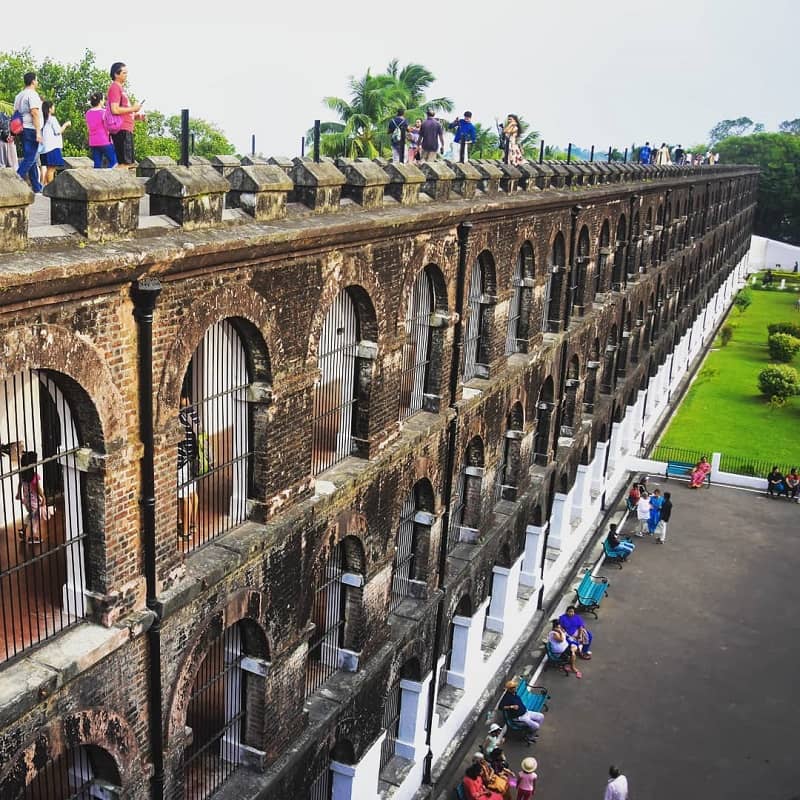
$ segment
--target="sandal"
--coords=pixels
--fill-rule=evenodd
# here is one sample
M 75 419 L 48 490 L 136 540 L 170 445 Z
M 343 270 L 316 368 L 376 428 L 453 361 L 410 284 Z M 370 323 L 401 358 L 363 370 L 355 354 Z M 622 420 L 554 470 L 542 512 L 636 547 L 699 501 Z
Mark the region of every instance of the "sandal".
M 580 670 L 575 669 L 573 670 L 576 677 L 576 678 L 580 679 L 582 678 L 582 674 Z

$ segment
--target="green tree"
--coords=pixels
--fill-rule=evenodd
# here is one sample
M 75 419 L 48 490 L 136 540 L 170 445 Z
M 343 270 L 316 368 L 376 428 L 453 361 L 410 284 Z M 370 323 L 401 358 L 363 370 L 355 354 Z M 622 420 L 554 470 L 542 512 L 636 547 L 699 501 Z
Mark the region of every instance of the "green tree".
M 712 145 L 726 138 L 733 136 L 740 136 L 750 133 L 756 133 L 761 132 L 765 129 L 762 123 L 755 123 L 748 117 L 744 116 L 736 119 L 727 119 L 719 122 L 709 131 L 709 138 Z
M 397 59 L 393 59 L 387 67 L 385 74 L 395 79 L 398 86 L 405 94 L 405 101 L 404 105 L 409 119 L 422 117 L 427 109 L 431 108 L 437 112 L 451 112 L 455 106 L 451 98 L 445 97 L 426 99 L 425 92 L 435 82 L 435 77 L 432 72 L 422 65 L 412 62 L 401 68 Z
M 785 364 L 771 365 L 760 372 L 758 376 L 758 384 L 760 392 L 768 398 L 776 398 L 786 399 L 797 394 L 800 389 L 800 379 L 796 370 Z
M 717 147 L 722 163 L 750 164 L 757 165 L 762 170 L 759 182 L 758 202 L 755 213 L 754 230 L 756 234 L 800 246 L 800 136 L 787 133 L 759 133 L 741 137 L 730 137 L 720 142 Z
M 746 288 L 742 288 L 737 294 L 734 300 L 734 305 L 740 313 L 744 313 L 752 303 L 752 293 L 750 289 Z
M 794 118 L 796 119 L 782 121 L 779 125 L 779 132 L 794 134 L 800 134 L 800 118 Z

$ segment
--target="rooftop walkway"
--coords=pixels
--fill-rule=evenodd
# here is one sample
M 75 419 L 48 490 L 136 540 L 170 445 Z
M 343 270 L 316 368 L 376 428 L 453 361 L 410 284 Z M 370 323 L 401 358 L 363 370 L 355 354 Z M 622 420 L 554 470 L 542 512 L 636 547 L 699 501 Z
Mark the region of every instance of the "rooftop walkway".
M 796 800 L 800 795 L 800 761 L 797 757 L 798 686 L 796 660 L 800 635 L 800 504 L 749 491 L 718 487 L 692 492 L 684 482 L 651 478 L 650 484 L 672 491 L 674 510 L 665 546 L 650 539 L 635 539 L 637 550 L 621 572 L 612 564 L 597 571 L 610 579 L 610 589 L 597 619 L 583 615 L 595 635 L 592 661 L 579 661 L 583 679 L 548 670 L 535 682 L 549 687 L 552 699 L 538 742 L 530 748 L 512 739 L 504 748 L 516 772 L 524 755 L 534 755 L 539 761 L 537 797 L 565 800 L 602 797 L 609 764 L 617 763 L 629 777 L 632 796 L 654 800 L 721 798 L 728 800 Z M 541 634 L 515 665 L 517 675 L 530 674 L 539 662 Z M 468 736 L 473 753 L 487 732 L 482 723 Z M 634 520 L 626 520 L 625 532 L 633 533 Z M 468 758 L 454 774 L 463 775 Z

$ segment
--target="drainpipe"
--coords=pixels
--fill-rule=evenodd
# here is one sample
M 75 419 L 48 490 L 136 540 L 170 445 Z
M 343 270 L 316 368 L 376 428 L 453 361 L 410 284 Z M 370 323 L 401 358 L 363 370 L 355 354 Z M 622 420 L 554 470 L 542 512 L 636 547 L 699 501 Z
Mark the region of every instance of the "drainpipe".
M 465 221 L 458 226 L 458 264 L 457 268 L 455 308 L 457 319 L 454 327 L 449 386 L 449 407 L 454 413 L 448 423 L 446 460 L 444 475 L 443 499 L 444 509 L 439 550 L 437 588 L 440 594 L 437 610 L 435 633 L 433 643 L 431 684 L 429 689 L 426 728 L 426 742 L 427 752 L 424 759 L 422 783 L 431 786 L 433 753 L 431 745 L 436 686 L 436 669 L 440 655 L 444 623 L 444 605 L 447 592 L 445 578 L 448 550 L 448 538 L 452 495 L 453 473 L 458 423 L 456 401 L 458 384 L 460 347 L 463 336 L 464 296 L 469 236 L 473 226 L 473 222 Z
M 162 288 L 158 278 L 145 277 L 132 284 L 131 293 L 134 304 L 134 314 L 138 327 L 139 427 L 143 450 L 140 466 L 141 490 L 140 504 L 146 586 L 146 606 L 154 615 L 154 621 L 148 631 L 149 653 L 149 713 L 151 752 L 154 771 L 151 780 L 151 800 L 164 800 L 163 713 L 162 704 L 161 645 L 160 635 L 162 607 L 157 598 L 156 577 L 154 446 L 153 395 L 153 342 L 152 327 L 154 310 Z

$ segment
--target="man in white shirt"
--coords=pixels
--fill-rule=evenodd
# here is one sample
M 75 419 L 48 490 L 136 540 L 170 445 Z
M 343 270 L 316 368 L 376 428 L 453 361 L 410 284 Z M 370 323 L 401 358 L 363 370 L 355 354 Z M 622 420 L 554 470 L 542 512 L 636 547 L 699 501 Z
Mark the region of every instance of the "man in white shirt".
M 604 800 L 627 800 L 628 796 L 628 784 L 627 779 L 616 766 L 612 765 L 609 770 L 609 777 L 605 791 Z
M 17 170 L 18 175 L 24 180 L 28 176 L 34 193 L 42 192 L 42 185 L 39 179 L 38 158 L 38 148 L 41 141 L 42 116 L 41 112 L 42 102 L 37 90 L 38 84 L 36 73 L 30 72 L 24 74 L 25 88 L 16 95 L 14 102 L 14 111 L 22 114 L 23 126 L 22 138 L 23 152 L 23 158 Z

